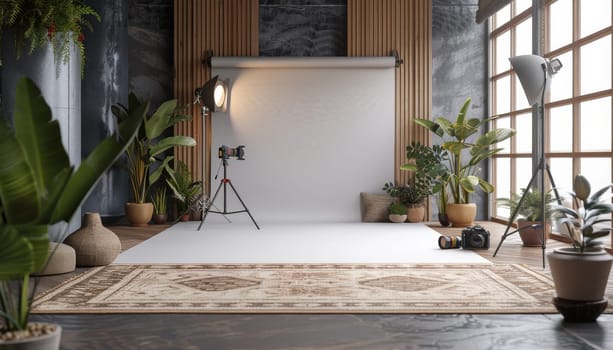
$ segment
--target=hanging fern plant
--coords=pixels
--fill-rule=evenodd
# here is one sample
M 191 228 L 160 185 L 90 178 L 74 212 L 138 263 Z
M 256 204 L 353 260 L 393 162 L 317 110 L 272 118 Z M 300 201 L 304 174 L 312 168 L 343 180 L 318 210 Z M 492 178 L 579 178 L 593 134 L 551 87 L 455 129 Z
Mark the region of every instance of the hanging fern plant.
M 80 56 L 81 64 L 81 75 L 83 76 L 85 64 L 84 27 L 92 32 L 92 26 L 90 21 L 92 17 L 100 22 L 100 16 L 95 10 L 81 1 L 73 0 L 8 0 L 0 2 L 0 37 L 6 30 L 11 30 L 14 35 L 15 52 L 18 59 L 25 50 L 29 55 L 47 43 L 51 43 L 56 65 L 66 63 L 70 57 L 72 45 L 76 45 Z

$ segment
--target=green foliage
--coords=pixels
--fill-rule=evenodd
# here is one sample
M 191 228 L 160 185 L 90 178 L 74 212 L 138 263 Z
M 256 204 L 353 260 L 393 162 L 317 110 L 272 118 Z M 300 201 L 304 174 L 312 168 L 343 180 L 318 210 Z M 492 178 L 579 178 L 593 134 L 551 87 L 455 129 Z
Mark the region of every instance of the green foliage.
M 391 204 L 389 208 L 389 214 L 396 215 L 406 215 L 407 213 L 407 208 L 404 204 L 396 202 L 395 202 Z
M 0 2 L 0 37 L 6 30 L 13 30 L 17 59 L 25 49 L 31 55 L 36 49 L 51 42 L 56 63 L 67 62 L 70 56 L 71 45 L 77 45 L 81 61 L 81 74 L 83 75 L 85 64 L 85 53 L 83 28 L 92 29 L 90 17 L 100 21 L 99 14 L 81 1 L 75 0 L 10 0 Z
M 151 196 L 151 201 L 154 208 L 154 213 L 160 215 L 167 214 L 167 194 L 165 186 L 161 186 L 154 190 Z
M 613 205 L 609 199 L 602 198 L 606 193 L 610 198 L 609 191 L 613 186 L 613 184 L 607 185 L 591 194 L 591 186 L 587 178 L 581 175 L 577 175 L 574 180 L 573 185 L 573 192 L 568 194 L 573 198 L 574 209 L 559 205 L 553 205 L 553 215 L 559 219 L 558 223 L 567 225 L 570 230 L 570 235 L 573 241 L 573 246 L 583 252 L 586 247 L 590 247 L 598 245 L 597 238 L 604 237 L 608 235 L 612 229 L 609 224 L 605 227 L 601 227 L 602 224 L 611 222 L 611 214 L 613 211 Z
M 420 187 L 410 184 L 400 186 L 390 182 L 384 184 L 383 190 L 398 201 L 406 206 L 414 204 L 422 204 L 425 198 L 427 197 L 429 189 Z
M 105 138 L 80 165 L 75 172 L 62 144 L 59 121 L 52 119 L 51 111 L 35 84 L 27 78 L 23 78 L 17 83 L 14 113 L 14 133 L 4 119 L 0 118 L 0 201 L 0 285 L 0 315 L 8 330 L 23 329 L 28 322 L 29 308 L 35 288 L 29 289 L 28 282 L 31 273 L 41 270 L 47 261 L 49 243 L 48 226 L 62 221 L 67 222 L 86 198 L 100 177 L 125 150 L 134 137 L 143 120 L 143 114 L 132 114 L 119 124 L 117 134 Z
M 448 154 L 448 166 L 450 173 L 448 184 L 454 203 L 462 204 L 471 202 L 469 196 L 478 188 L 489 194 L 494 190 L 493 185 L 479 177 L 480 169 L 477 165 L 482 161 L 501 151 L 503 148 L 493 148 L 494 145 L 515 135 L 515 130 L 507 128 L 500 128 L 488 131 L 484 134 L 475 137 L 482 126 L 488 123 L 492 119 L 465 118 L 471 102 L 469 97 L 464 103 L 454 122 L 441 117 L 433 121 L 426 119 L 415 119 L 416 123 L 428 129 L 443 140 L 442 147 Z M 474 137 L 473 141 L 469 140 Z
M 541 192 L 536 188 L 531 188 L 528 190 L 522 188 L 519 194 L 514 193 L 508 198 L 498 198 L 497 201 L 498 206 L 510 209 L 511 215 L 517 208 L 517 215 L 528 221 L 542 221 L 542 215 Z M 555 200 L 551 193 L 551 189 L 545 192 L 545 217 L 546 221 L 550 221 L 551 215 L 551 207 Z M 524 199 L 519 208 L 521 197 L 524 196 Z
M 173 193 L 173 197 L 177 200 L 177 210 L 180 217 L 191 210 L 197 210 L 197 205 L 200 198 L 202 198 L 202 182 L 193 182 L 192 175 L 184 162 L 180 161 L 177 164 L 177 170 L 169 170 L 169 175 L 166 181 Z
M 162 154 L 171 148 L 183 146 L 192 147 L 196 145 L 196 141 L 190 136 L 175 136 L 163 137 L 163 133 L 174 126 L 178 122 L 191 119 L 191 116 L 178 114 L 177 100 L 171 100 L 163 102 L 152 115 L 147 115 L 150 105 L 150 101 L 141 101 L 135 94 L 130 93 L 128 107 L 118 104 L 112 106 L 112 111 L 119 121 L 126 119 L 131 113 L 144 113 L 146 116 L 137 136 L 127 149 L 127 167 L 135 203 L 142 203 L 146 201 L 149 189 L 159 180 L 163 173 L 171 171 L 170 162 L 173 157 L 166 157 Z M 150 173 L 150 169 L 155 162 L 159 162 L 159 166 L 154 172 Z

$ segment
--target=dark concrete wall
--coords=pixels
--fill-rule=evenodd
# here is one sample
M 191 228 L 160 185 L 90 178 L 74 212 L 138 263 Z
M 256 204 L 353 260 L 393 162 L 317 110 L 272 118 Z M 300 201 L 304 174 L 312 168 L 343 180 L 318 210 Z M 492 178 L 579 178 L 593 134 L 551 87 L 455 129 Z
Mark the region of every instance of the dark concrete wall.
M 346 55 L 347 19 L 347 9 L 346 0 L 260 0 L 259 43 L 261 56 L 342 56 Z
M 487 24 L 475 24 L 475 16 L 478 0 L 433 0 L 433 7 L 432 14 L 433 18 L 432 43 L 433 70 L 432 83 L 432 117 L 446 117 L 454 120 L 466 98 L 470 97 L 472 101 L 472 106 L 469 112 L 469 117 L 486 118 L 488 107 L 487 70 Z M 481 191 L 471 197 L 478 205 L 477 220 L 484 220 L 488 218 L 488 198 Z M 482 164 L 481 178 L 488 178 L 488 164 Z M 432 140 L 437 143 L 441 139 L 433 136 Z

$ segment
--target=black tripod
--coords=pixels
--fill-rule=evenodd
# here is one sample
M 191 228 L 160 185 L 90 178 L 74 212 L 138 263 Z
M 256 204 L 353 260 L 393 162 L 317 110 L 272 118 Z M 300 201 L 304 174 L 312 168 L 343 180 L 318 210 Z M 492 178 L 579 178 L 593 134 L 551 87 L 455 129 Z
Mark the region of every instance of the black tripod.
M 554 194 L 559 205 L 563 205 L 548 165 L 543 156 L 540 161 L 539 166 L 535 171 L 520 199 L 517 206 L 512 212 L 504 233 L 493 255 L 494 258 L 505 239 L 509 236 L 520 231 L 525 228 L 535 228 L 539 227 L 542 228 L 541 246 L 542 250 L 542 260 L 543 268 L 545 268 L 545 251 L 546 247 L 545 234 L 545 209 L 544 207 L 545 195 L 544 191 L 541 191 L 541 200 L 542 204 L 541 213 L 542 219 L 540 225 L 534 225 L 528 226 L 509 232 L 512 224 L 514 222 L 527 194 L 532 187 L 532 185 L 536 177 L 539 172 L 546 172 L 551 183 Z M 544 178 L 544 173 L 542 173 L 542 177 Z
M 222 157 L 223 171 L 223 177 L 220 182 L 213 197 L 206 207 L 203 212 L 202 219 L 200 224 L 197 229 L 200 230 L 209 212 L 214 213 L 225 215 L 246 212 L 249 216 L 256 227 L 259 231 L 260 228 L 256 222 L 235 188 L 229 178 L 227 178 L 227 171 L 228 161 L 226 157 Z M 244 209 L 243 210 L 228 212 L 227 209 L 227 185 L 229 184 L 234 193 L 240 202 Z M 213 204 L 222 187 L 223 185 L 223 212 L 210 210 L 210 208 Z

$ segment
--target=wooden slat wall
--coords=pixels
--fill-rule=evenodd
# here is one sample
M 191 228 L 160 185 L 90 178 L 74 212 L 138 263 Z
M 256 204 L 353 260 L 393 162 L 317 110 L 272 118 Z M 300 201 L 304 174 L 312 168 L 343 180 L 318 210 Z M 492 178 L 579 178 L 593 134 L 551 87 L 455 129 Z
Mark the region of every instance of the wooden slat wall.
M 175 126 L 174 131 L 175 135 L 186 135 L 193 136 L 196 140 L 198 145 L 193 148 L 175 148 L 175 158 L 184 161 L 188 166 L 195 179 L 202 179 L 201 167 L 203 158 L 201 152 L 202 137 L 201 132 L 203 123 L 199 105 L 191 105 L 194 99 L 194 89 L 211 78 L 211 69 L 202 63 L 207 51 L 212 49 L 214 56 L 257 56 L 259 52 L 258 32 L 259 14 L 259 0 L 174 0 L 174 63 L 175 67 L 174 88 L 175 97 L 182 103 L 190 105 L 190 112 L 193 117 L 192 121 L 181 123 Z M 206 168 L 210 170 L 210 147 L 211 133 L 210 117 L 205 122 L 207 147 L 205 163 Z M 210 181 L 205 181 L 206 192 L 210 194 Z
M 388 56 L 392 50 L 397 50 L 404 63 L 396 68 L 395 83 L 395 112 L 396 116 L 395 137 L 395 180 L 399 183 L 407 183 L 411 177 L 410 173 L 399 170 L 400 165 L 406 163 L 405 147 L 413 141 L 429 144 L 429 134 L 425 129 L 414 124 L 413 118 L 430 118 L 431 110 L 431 82 L 432 64 L 431 33 L 432 29 L 431 0 L 347 0 L 348 19 L 347 42 L 348 56 Z

